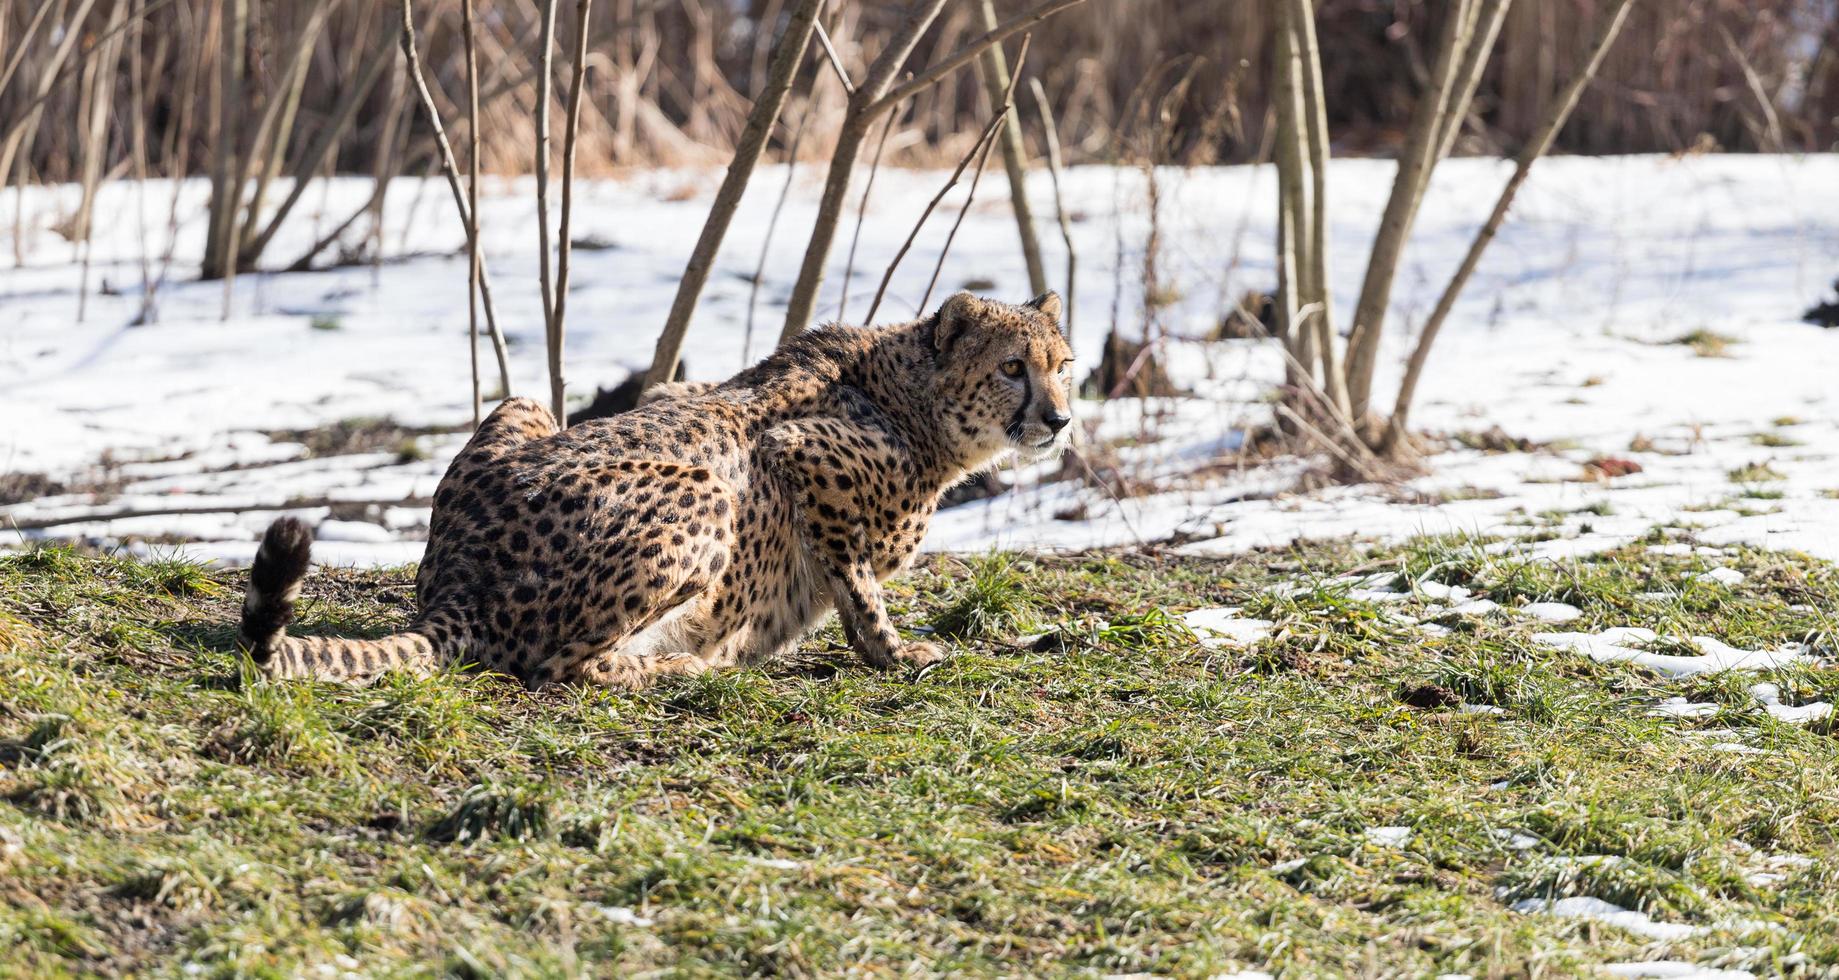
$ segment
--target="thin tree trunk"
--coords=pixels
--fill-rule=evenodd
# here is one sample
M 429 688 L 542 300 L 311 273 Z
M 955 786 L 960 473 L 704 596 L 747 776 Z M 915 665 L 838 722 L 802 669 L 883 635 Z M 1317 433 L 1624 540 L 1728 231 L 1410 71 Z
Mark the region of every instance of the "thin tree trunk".
M 865 222 L 866 211 L 888 138 L 901 114 L 897 107 L 888 113 L 873 155 L 864 189 L 858 205 L 858 213 L 847 256 L 840 291 L 837 316 L 838 321 L 846 322 L 850 286 L 862 228 Z
M 542 21 L 539 81 L 535 120 L 536 134 L 535 167 L 537 212 L 539 240 L 539 282 L 545 327 L 545 338 L 550 382 L 551 410 L 558 428 L 566 425 L 559 345 L 556 329 L 548 201 L 550 150 L 550 109 L 553 87 L 553 61 L 556 9 L 556 0 L 542 0 Z
M 1031 206 L 1026 191 L 1026 157 L 1018 114 L 1004 111 L 1005 121 L 999 132 L 999 144 L 1011 190 L 1011 199 L 1030 287 L 1030 295 L 1042 295 L 1048 288 Z M 984 83 L 993 111 L 998 111 L 999 99 L 1012 89 L 1012 82 L 1001 45 L 996 43 L 982 53 Z M 993 31 L 1000 27 L 992 0 L 979 0 L 978 13 L 985 31 Z
M 1424 327 L 1409 361 L 1399 390 L 1382 451 L 1394 451 L 1402 441 L 1416 389 L 1431 350 L 1456 301 L 1489 245 L 1502 227 L 1517 194 L 1537 160 L 1546 153 L 1591 82 L 1624 23 L 1635 0 L 1619 0 L 1599 27 L 1585 63 L 1549 107 L 1546 115 L 1517 157 L 1515 170 L 1504 187 L 1488 220 L 1483 224 Z
M 387 45 L 381 45 L 362 67 L 354 84 L 347 90 L 298 162 L 295 181 L 289 193 L 253 240 L 241 249 L 239 264 L 245 268 L 253 266 L 312 182 L 313 175 L 319 171 L 350 127 L 358 111 L 385 70 L 392 63 L 395 52 Z
M 41 69 L 33 101 L 20 111 L 18 118 L 7 127 L 0 139 L 0 179 L 14 172 L 13 165 L 17 154 L 21 163 L 20 174 L 25 172 L 25 157 L 17 153 L 23 145 L 29 143 L 27 132 L 35 132 L 45 102 L 56 85 L 60 70 L 81 37 L 80 25 L 93 5 L 94 0 L 79 0 L 75 13 L 71 18 L 62 38 Z M 18 183 L 23 187 L 25 177 L 19 176 Z M 15 214 L 24 213 L 22 204 Z M 16 234 L 16 247 L 20 237 Z
M 408 65 L 408 72 L 434 133 L 442 168 L 461 219 L 468 232 L 468 249 L 478 262 L 480 299 L 485 311 L 488 328 L 498 362 L 503 392 L 507 398 L 511 392 L 507 350 L 496 320 L 489 276 L 479 243 L 477 217 L 460 185 L 457 165 L 437 109 L 422 72 L 414 41 L 413 24 L 410 0 L 403 0 L 401 5 L 402 21 L 401 46 Z
M 478 353 L 480 264 L 478 187 L 481 169 L 479 118 L 480 107 L 474 0 L 462 0 L 462 29 L 468 94 L 467 115 L 469 149 L 466 227 L 467 233 L 469 312 L 469 357 L 473 426 L 477 429 L 482 420 L 482 396 Z
M 1289 355 L 1286 361 L 1286 380 L 1295 398 L 1314 390 L 1314 336 L 1307 327 L 1303 307 L 1308 301 L 1308 270 L 1312 267 L 1309 252 L 1309 185 L 1304 178 L 1306 135 L 1301 94 L 1302 72 L 1296 47 L 1297 33 L 1293 26 L 1297 8 L 1288 0 L 1276 0 L 1273 100 L 1276 128 L 1275 151 L 1279 189 L 1277 318 Z
M 553 410 L 559 426 L 566 425 L 564 356 L 566 332 L 565 315 L 569 284 L 571 251 L 571 225 L 575 163 L 582 99 L 586 81 L 588 36 L 592 0 L 577 0 L 577 35 L 565 126 L 561 208 L 558 226 L 557 277 L 553 308 L 553 342 L 549 351 Z
M 241 207 L 243 189 L 237 168 L 243 108 L 242 89 L 248 15 L 248 0 L 221 0 L 221 14 L 219 20 L 220 59 L 219 98 L 207 240 L 201 271 L 203 279 L 225 279 L 223 315 L 227 318 L 236 265 L 235 244 L 236 211 Z
M 647 386 L 669 381 L 676 372 L 689 323 L 735 211 L 772 132 L 808 47 L 824 0 L 799 0 L 773 53 L 767 83 L 756 100 L 727 171 L 688 262 L 657 344 L 646 380 Z
M 1467 41 L 1465 30 L 1471 19 L 1468 12 L 1478 0 L 1455 0 L 1442 30 L 1430 83 L 1421 97 L 1398 163 L 1396 176 L 1369 259 L 1357 305 L 1345 366 L 1353 424 L 1365 427 L 1379 345 L 1392 288 L 1405 243 L 1440 146 L 1441 121 L 1456 85 L 1456 75 Z
M 1037 75 L 1030 78 L 1031 89 L 1040 115 L 1057 220 L 1066 252 L 1066 265 L 1064 289 L 1064 310 L 1062 318 L 1062 332 L 1070 342 L 1073 336 L 1076 283 L 1077 256 L 1069 218 L 1065 206 L 1061 188 L 1063 167 L 1061 146 L 1055 118 L 1043 85 Z
M 88 123 L 82 136 L 81 199 L 71 222 L 71 234 L 80 244 L 82 255 L 78 295 L 77 322 L 85 320 L 93 244 L 92 237 L 92 219 L 95 199 L 108 149 L 108 123 L 112 109 L 117 67 L 121 52 L 120 38 L 113 29 L 127 22 L 130 0 L 115 0 L 109 19 L 109 39 L 96 46 L 85 68 L 87 92 L 84 100 L 88 110 Z
M 284 95 L 271 100 L 265 107 L 252 136 L 250 151 L 237 179 L 237 186 L 242 187 L 255 180 L 255 188 L 245 209 L 240 209 L 231 217 L 236 226 L 234 237 L 240 262 L 243 247 L 251 240 L 270 184 L 277 177 L 290 139 L 295 117 L 304 91 L 311 54 L 330 12 L 330 7 L 326 0 L 317 0 L 307 22 L 295 40 L 287 64 L 279 78 Z M 258 156 L 263 159 L 259 175 L 253 171 Z
M 850 180 L 864 140 L 878 112 L 892 106 L 881 101 L 920 38 L 944 6 L 947 0 L 915 0 L 900 27 L 891 35 L 885 48 L 870 66 L 865 79 L 849 99 L 830 164 L 819 205 L 817 218 L 792 292 L 780 338 L 781 343 L 803 331 L 813 315 L 828 256 L 843 209 Z
M 1313 343 L 1321 363 L 1325 392 L 1333 411 L 1345 422 L 1352 419 L 1346 380 L 1342 368 L 1333 324 L 1328 255 L 1329 237 L 1327 222 L 1327 172 L 1330 153 L 1324 89 L 1311 0 L 1292 0 L 1291 23 L 1293 49 L 1300 63 L 1293 79 L 1300 84 L 1305 133 L 1312 181 L 1308 206 L 1309 219 L 1306 269 L 1301 270 L 1304 284 L 1301 300 L 1308 310 L 1306 321 L 1313 334 Z
M 787 173 L 767 225 L 750 285 L 742 352 L 742 368 L 752 363 L 752 349 L 758 297 L 777 226 L 794 180 L 799 150 L 812 109 L 808 107 L 801 114 L 786 153 Z

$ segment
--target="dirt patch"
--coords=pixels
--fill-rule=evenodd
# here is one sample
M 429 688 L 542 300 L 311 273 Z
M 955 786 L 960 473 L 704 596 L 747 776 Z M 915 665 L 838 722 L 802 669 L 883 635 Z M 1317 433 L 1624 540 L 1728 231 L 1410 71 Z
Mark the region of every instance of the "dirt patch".
M 0 473 L 0 507 L 17 504 L 44 497 L 70 492 L 68 487 L 40 473 Z
M 407 426 L 387 418 L 359 417 L 339 421 L 326 426 L 303 430 L 276 430 L 265 433 L 272 441 L 299 443 L 305 447 L 309 457 L 320 457 L 379 452 L 394 452 L 405 459 L 422 458 L 423 454 L 417 444 L 418 437 L 463 432 L 467 430 L 466 424 L 439 426 Z

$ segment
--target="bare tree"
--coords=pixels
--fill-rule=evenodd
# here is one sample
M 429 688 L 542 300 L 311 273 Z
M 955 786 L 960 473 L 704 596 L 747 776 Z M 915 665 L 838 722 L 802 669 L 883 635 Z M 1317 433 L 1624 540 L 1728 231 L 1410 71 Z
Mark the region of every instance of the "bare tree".
M 1062 329 L 1068 338 L 1072 337 L 1075 310 L 1077 255 L 1070 223 L 1061 189 L 1063 165 L 1060 138 L 1053 110 L 1039 77 L 1034 75 L 1030 80 L 1031 88 L 1041 119 L 1057 219 L 1066 252 L 1066 266 L 1064 288 L 1064 314 L 1062 318 Z
M 980 56 L 988 48 L 1084 0 L 1047 0 L 963 45 L 958 51 L 898 86 L 894 81 L 924 31 L 938 15 L 946 0 L 915 0 L 850 99 L 832 156 L 813 229 L 789 302 L 780 342 L 804 330 L 813 314 L 850 180 L 863 142 L 875 118 L 901 101 L 920 93 Z
M 571 262 L 571 224 L 576 151 L 578 142 L 583 91 L 586 83 L 588 34 L 592 0 L 578 0 L 576 44 L 565 126 L 561 208 L 558 230 L 557 276 L 553 304 L 552 342 L 549 350 L 552 388 L 552 409 L 559 425 L 566 425 L 564 362 L 565 321 Z
M 1011 192 L 1011 200 L 1030 286 L 1030 296 L 1047 292 L 1048 287 L 1032 210 L 1026 191 L 1026 156 L 1018 114 L 1002 110 L 1005 121 L 999 132 L 999 143 Z M 1006 92 L 1012 91 L 1012 80 L 1000 45 L 992 45 L 983 52 L 981 61 L 986 93 L 995 112 Z M 979 0 L 977 12 L 984 30 L 996 30 L 999 26 L 993 0 Z
M 1635 0 L 1617 0 L 1591 43 L 1583 63 L 1548 110 L 1518 158 L 1515 172 L 1437 305 L 1414 350 L 1389 420 L 1374 419 L 1369 410 L 1377 351 L 1392 284 L 1411 227 L 1438 161 L 1449 152 L 1468 112 L 1511 0 L 1454 0 L 1443 29 L 1428 82 L 1414 114 L 1382 222 L 1371 253 L 1344 362 L 1337 363 L 1327 271 L 1325 100 L 1309 0 L 1272 0 L 1278 5 L 1273 87 L 1279 179 L 1278 316 L 1289 327 L 1288 374 L 1294 403 L 1280 406 L 1280 417 L 1326 446 L 1358 473 L 1374 473 L 1382 455 L 1400 455 L 1409 443 L 1403 437 L 1416 387 L 1435 339 L 1536 160 L 1546 152 L 1604 59 Z
M 507 350 L 496 320 L 489 279 L 479 242 L 475 194 L 471 207 L 459 183 L 458 170 L 449 141 L 422 71 L 414 39 L 413 20 L 410 0 L 402 0 L 400 44 L 408 67 L 408 72 L 434 133 L 443 172 L 463 224 L 467 230 L 470 261 L 477 267 L 480 299 L 485 311 L 490 336 L 493 343 L 500 373 L 501 390 L 507 398 L 511 391 Z
M 692 314 L 737 207 L 776 122 L 806 52 L 824 0 L 799 0 L 775 48 L 765 88 L 759 95 L 681 279 L 662 333 L 658 338 L 646 384 L 667 382 L 675 373 Z
M 1515 170 L 1504 187 L 1488 219 L 1484 222 L 1421 332 L 1401 382 L 1382 449 L 1389 451 L 1397 447 L 1405 434 L 1416 389 L 1431 350 L 1458 297 L 1504 222 L 1515 198 L 1537 160 L 1545 154 L 1571 114 L 1625 22 L 1634 0 L 1618 0 L 1598 29 L 1584 65 L 1550 105 L 1534 136 L 1523 146 L 1516 160 Z
M 558 335 L 553 284 L 548 199 L 551 129 L 550 111 L 553 85 L 553 58 L 555 39 L 556 0 L 542 0 L 542 24 L 538 94 L 535 119 L 536 133 L 535 169 L 539 248 L 539 284 L 543 310 L 552 413 L 558 426 L 566 425 L 561 339 Z

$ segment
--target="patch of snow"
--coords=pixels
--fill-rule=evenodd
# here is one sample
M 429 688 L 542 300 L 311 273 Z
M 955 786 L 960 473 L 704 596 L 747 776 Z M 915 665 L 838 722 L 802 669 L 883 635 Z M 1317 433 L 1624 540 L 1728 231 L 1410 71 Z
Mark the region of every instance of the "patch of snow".
M 1696 581 L 1707 581 L 1726 586 L 1733 586 L 1742 582 L 1747 578 L 1746 574 L 1739 570 L 1726 567 L 1718 567 L 1704 572 L 1689 576 L 1689 580 Z
M 1198 398 L 1078 404 L 1077 413 L 1149 492 L 1116 500 L 1101 488 L 1040 481 L 1053 464 L 1009 470 L 1015 491 L 939 514 L 925 545 L 932 550 L 1080 549 L 1176 540 L 1184 554 L 1232 554 L 1314 540 L 1469 533 L 1514 539 L 1507 546 L 1528 560 L 1560 560 L 1631 543 L 1655 526 L 1690 525 L 1698 547 L 1785 547 L 1839 560 L 1839 519 L 1820 491 L 1839 485 L 1839 426 L 1830 424 L 1839 335 L 1796 322 L 1839 251 L 1839 158 L 1818 155 L 1556 158 L 1540 162 L 1449 321 L 1413 415 L 1425 431 L 1456 433 L 1490 428 L 1564 447 L 1531 453 L 1456 449 L 1429 457 L 1429 473 L 1398 488 L 1296 486 L 1309 461 L 1246 464 L 1243 434 L 1272 419 L 1264 397 L 1284 373 L 1276 344 L 1175 342 L 1164 363 Z M 2 542 L 180 537 L 193 557 L 246 560 L 260 531 L 237 516 L 315 497 L 383 502 L 397 548 L 340 549 L 337 560 L 397 563 L 419 557 L 427 510 L 401 501 L 426 498 L 464 436 L 418 438 L 419 462 L 376 453 L 308 459 L 289 432 L 358 417 L 386 417 L 411 426 L 448 426 L 468 419 L 464 230 L 449 208 L 414 209 L 415 180 L 384 203 L 384 239 L 429 257 L 365 268 L 237 276 L 225 318 L 223 283 L 187 281 L 205 241 L 206 180 L 183 182 L 175 270 L 152 328 L 129 328 L 141 300 L 135 289 L 91 294 L 85 321 L 74 320 L 82 274 L 53 227 L 74 200 L 71 186 L 28 187 L 17 197 L 26 265 L 0 270 L 9 320 L 0 337 L 0 473 L 39 472 L 70 486 L 126 481 L 142 497 L 172 494 L 221 513 L 106 522 L 107 501 L 62 498 L 0 507 L 0 523 L 67 517 L 80 523 L 0 536 Z M 648 362 L 655 335 L 632 324 L 662 324 L 710 196 L 667 193 L 705 176 L 662 170 L 576 184 L 580 233 L 619 241 L 620 249 L 577 253 L 569 365 L 576 399 Z M 1166 310 L 1173 335 L 1197 335 L 1218 322 L 1220 292 L 1274 279 L 1275 177 L 1268 166 L 1168 170 L 1160 175 L 1164 274 L 1185 287 Z M 1074 167 L 1062 183 L 1079 250 L 1095 267 L 1080 283 L 1079 309 L 1141 308 L 1142 277 L 1114 266 L 1115 241 L 1138 251 L 1149 232 L 1144 178 L 1134 168 Z M 742 200 L 683 355 L 697 379 L 725 377 L 743 366 L 750 272 L 781 181 L 764 173 Z M 546 391 L 529 188 L 511 183 L 480 201 L 512 356 L 514 390 Z M 1437 168 L 1412 243 L 1412 262 L 1432 271 L 1454 267 L 1472 236 L 1473 206 L 1498 190 L 1502 161 L 1458 158 Z M 166 186 L 110 182 L 99 190 L 91 283 L 137 279 L 140 219 L 163 225 Z M 942 280 L 992 279 L 996 296 L 1026 296 L 1026 273 L 999 208 L 969 211 Z M 882 173 L 858 253 L 863 266 L 884 267 L 940 181 L 936 172 Z M 1387 160 L 1334 160 L 1338 241 L 1356 256 L 1374 231 L 1394 174 Z M 1751 439 L 1780 415 L 1804 417 L 1793 453 L 1770 455 L 1783 498 L 1735 509 L 1729 472 L 1765 456 Z M 365 178 L 324 181 L 274 239 L 276 257 L 303 252 L 322 222 L 355 211 L 373 190 Z M 775 327 L 802 255 L 784 248 L 767 256 L 759 316 Z M 1666 341 L 1703 322 L 1737 338 L 1727 358 L 1703 358 Z M 1427 309 L 1444 277 L 1403 275 L 1393 295 L 1395 312 Z M 1376 390 L 1390 394 L 1411 338 L 1401 329 L 1384 338 Z M 1240 278 L 1220 283 L 1220 229 L 1245 221 Z M 787 227 L 809 226 L 822 182 L 798 180 L 784 210 Z M 1362 263 L 1335 261 L 1334 297 L 1345 321 L 1358 294 Z M 1643 473 L 1604 482 L 1580 480 L 1587 461 L 1628 457 Z M 891 298 L 923 293 L 930 264 L 906 262 L 890 286 Z M 1082 364 L 1096 364 L 1105 331 L 1076 324 L 1073 345 Z M 817 316 L 836 316 L 841 255 L 836 253 Z M 916 312 L 897 301 L 887 320 Z M 339 329 L 312 330 L 316 315 Z
M 378 524 L 363 521 L 327 520 L 322 522 L 313 530 L 315 541 L 373 544 L 393 542 L 395 538 L 388 528 Z
M 1614 926 L 1644 938 L 1659 941 L 1673 941 L 1688 938 L 1702 931 L 1699 927 L 1656 921 L 1643 912 L 1630 910 L 1598 898 L 1586 896 L 1579 896 L 1553 900 L 1534 898 L 1521 900 L 1513 904 L 1514 911 L 1529 914 L 1544 914 L 1562 918 L 1587 919 Z
M 1614 627 L 1595 633 L 1567 632 L 1534 634 L 1534 642 L 1582 654 L 1600 662 L 1610 663 L 1623 662 L 1633 663 L 1669 677 L 1678 678 L 1731 670 L 1770 670 L 1814 661 L 1800 645 L 1791 644 L 1775 650 L 1747 651 L 1734 648 L 1712 637 L 1693 637 L 1690 642 L 1700 650 L 1702 656 L 1680 656 L 1650 652 L 1640 647 L 1657 640 L 1654 630 L 1638 627 Z
M 1367 828 L 1362 835 L 1371 843 L 1382 847 L 1393 848 L 1402 848 L 1409 840 L 1413 834 L 1413 829 L 1406 826 L 1384 826 Z
M 1510 849 L 1521 851 L 1533 849 L 1542 842 L 1538 838 L 1531 835 L 1505 828 L 1497 828 L 1492 831 L 1492 836 L 1504 846 Z
M 1573 621 L 1582 616 L 1582 611 L 1574 605 L 1560 602 L 1534 602 L 1518 608 L 1517 612 L 1542 622 L 1558 624 Z
M 1611 976 L 1625 978 L 1650 978 L 1654 980 L 1754 980 L 1755 974 L 1747 970 L 1714 968 L 1681 961 L 1659 960 L 1642 962 L 1622 962 L 1603 964 L 1600 969 Z
M 616 924 L 642 928 L 649 927 L 654 924 L 654 920 L 639 914 L 629 907 L 600 905 L 594 908 L 606 921 Z
M 1204 645 L 1215 646 L 1249 647 L 1269 636 L 1274 624 L 1266 620 L 1240 617 L 1238 607 L 1228 608 L 1217 607 L 1193 610 L 1181 616 L 1182 622 L 1194 631 Z

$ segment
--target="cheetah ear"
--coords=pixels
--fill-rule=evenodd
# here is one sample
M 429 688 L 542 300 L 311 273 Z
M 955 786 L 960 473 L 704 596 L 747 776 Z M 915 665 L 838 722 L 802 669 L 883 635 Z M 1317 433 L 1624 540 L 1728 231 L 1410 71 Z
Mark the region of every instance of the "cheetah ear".
M 985 302 L 968 292 L 961 291 L 948 298 L 942 305 L 936 315 L 933 333 L 933 346 L 936 354 L 946 355 L 968 328 L 988 313 Z
M 1050 290 L 1026 302 L 1024 306 L 1041 312 L 1057 323 L 1061 320 L 1063 311 L 1061 297 L 1055 292 Z

